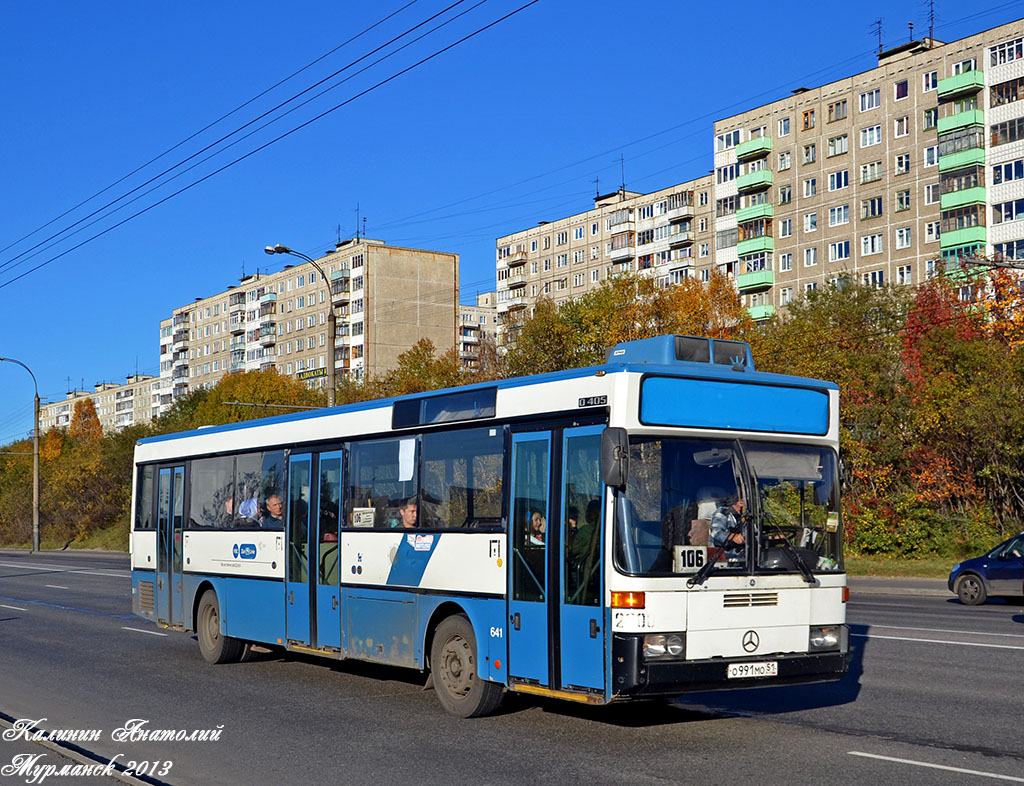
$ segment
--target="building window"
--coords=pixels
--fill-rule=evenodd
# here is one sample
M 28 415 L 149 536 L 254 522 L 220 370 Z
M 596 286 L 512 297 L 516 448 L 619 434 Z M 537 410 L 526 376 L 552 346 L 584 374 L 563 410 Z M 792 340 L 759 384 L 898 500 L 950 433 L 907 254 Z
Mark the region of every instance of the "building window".
M 909 134 L 909 119 L 908 115 L 894 120 L 894 137 L 898 138 L 906 136 Z
M 788 170 L 791 166 L 791 151 L 785 151 L 778 154 L 778 171 Z
M 601 272 L 596 268 L 591 271 L 591 282 L 595 283 L 599 282 L 599 273 Z
M 827 156 L 830 157 L 848 152 L 849 142 L 848 134 L 844 134 L 830 138 L 827 143 Z
M 828 122 L 833 122 L 847 117 L 847 100 L 842 100 L 828 105 Z
M 907 98 L 909 93 L 909 81 L 905 79 L 896 82 L 894 85 L 894 99 L 897 101 Z
M 803 230 L 805 233 L 817 231 L 817 215 L 815 211 L 814 213 L 809 213 L 804 215 L 804 226 Z
M 911 227 L 904 227 L 896 229 L 895 240 L 895 245 L 896 249 L 903 249 L 910 248 L 912 242 Z
M 871 271 L 863 274 L 863 283 L 873 288 L 879 289 L 884 286 L 884 270 L 878 270 L 876 271 Z
M 1024 138 L 1024 117 L 1020 117 L 1006 122 L 995 124 L 991 126 L 991 144 L 995 146 L 1004 144 Z
M 803 181 L 803 194 L 804 198 L 816 195 L 816 178 L 810 178 Z
M 779 269 L 783 272 L 787 272 L 792 270 L 792 253 L 784 253 L 779 255 Z
M 865 219 L 882 216 L 882 197 L 879 196 L 863 200 L 861 204 L 861 218 Z
M 940 237 L 940 224 L 939 220 L 934 222 L 929 222 L 925 224 L 925 242 L 937 242 Z
M 815 127 L 815 112 L 813 109 L 807 110 L 802 113 L 802 126 L 803 130 L 808 130 Z
M 1024 78 L 1017 78 L 995 85 L 990 88 L 990 106 L 995 107 L 1015 102 L 1024 97 Z
M 573 231 L 573 235 L 575 240 L 580 240 L 584 238 L 584 227 L 580 226 L 581 227 L 575 227 Z M 641 209 L 641 213 L 644 211 Z
M 938 108 L 932 108 L 930 109 L 925 109 L 923 113 L 923 130 L 929 130 L 937 128 L 938 112 Z
M 847 224 L 849 223 L 849 204 L 835 207 L 829 209 L 829 226 L 835 226 Z
M 901 285 L 910 285 L 913 283 L 912 276 L 912 268 L 909 264 L 905 266 L 901 266 L 897 268 L 897 283 Z
M 804 285 L 804 290 L 806 294 L 812 293 L 818 289 L 818 282 L 809 282 Z
M 813 143 L 808 145 L 803 146 L 803 163 L 806 164 L 812 163 L 816 161 L 816 145 Z
M 781 118 L 778 122 L 778 136 L 787 136 L 790 132 L 790 117 Z
M 924 149 L 924 166 L 927 167 L 935 166 L 938 162 L 938 146 L 929 146 Z
M 734 214 L 738 208 L 738 197 L 734 196 L 730 196 L 716 200 L 716 217 L 722 217 Z
M 1019 199 L 993 205 L 992 210 L 992 223 L 997 224 L 1014 221 L 1024 220 L 1024 199 Z
M 929 92 L 937 89 L 938 79 L 938 70 L 934 70 L 923 74 L 923 92 Z
M 792 234 L 792 219 L 787 218 L 779 221 L 779 237 L 782 238 L 790 237 Z
M 862 184 L 880 180 L 882 177 L 882 161 L 878 161 L 862 165 L 860 171 L 860 181 Z
M 556 244 L 559 245 L 565 244 L 568 240 L 568 233 L 564 231 L 557 233 L 556 240 Z
M 925 205 L 935 204 L 940 201 L 940 184 L 936 183 L 937 184 L 930 184 L 925 186 Z
M 877 108 L 880 104 L 880 88 L 875 89 L 860 94 L 859 101 L 860 99 L 859 108 L 862 113 L 863 112 Z
M 975 70 L 975 58 L 970 58 L 954 64 L 952 68 L 952 75 L 958 75 Z
M 699 256 L 703 258 L 709 255 L 709 243 L 701 243 L 699 247 Z
M 895 171 L 897 175 L 906 173 L 910 171 L 910 154 L 900 154 L 895 157 Z
M 990 47 L 990 62 L 992 67 L 1024 58 L 1024 38 L 1016 38 L 1016 39 Z
M 833 191 L 842 189 L 848 187 L 849 183 L 849 170 L 842 170 L 840 171 L 829 174 L 829 191 Z
M 1024 179 L 1024 159 L 1018 159 L 1018 160 L 995 165 L 992 169 L 992 183 L 997 184 L 1022 179 Z
M 896 193 L 896 203 L 895 210 L 898 212 L 910 209 L 911 205 L 911 197 L 909 188 L 904 190 L 901 190 Z
M 804 266 L 809 267 L 816 266 L 818 263 L 817 247 L 812 247 L 804 249 Z
M 740 138 L 741 130 L 737 129 L 716 136 L 716 152 L 721 152 L 732 148 L 740 143 Z
M 850 258 L 850 241 L 846 240 L 833 243 L 829 245 L 829 261 L 833 262 L 846 260 Z
M 883 236 L 880 232 L 866 236 L 862 236 L 861 241 L 861 256 L 867 256 L 882 253 L 883 249 Z
M 779 187 L 779 204 L 789 204 L 792 200 L 792 187 L 789 185 L 783 185 Z
M 881 126 L 877 125 L 860 130 L 860 147 L 862 148 L 879 144 L 882 140 Z
M 791 287 L 787 287 L 780 290 L 780 305 L 785 306 L 792 302 L 792 295 L 793 291 Z
M 707 206 L 708 202 L 708 191 L 701 191 L 698 196 L 698 206 Z

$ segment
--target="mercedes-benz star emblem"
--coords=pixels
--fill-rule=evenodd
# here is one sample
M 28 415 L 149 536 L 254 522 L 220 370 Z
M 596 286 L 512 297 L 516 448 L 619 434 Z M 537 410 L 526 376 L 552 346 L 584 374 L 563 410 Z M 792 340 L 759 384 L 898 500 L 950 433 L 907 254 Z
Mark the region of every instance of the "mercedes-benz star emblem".
M 747 652 L 754 652 L 759 646 L 759 636 L 755 631 L 749 630 L 743 635 L 742 642 L 743 649 Z

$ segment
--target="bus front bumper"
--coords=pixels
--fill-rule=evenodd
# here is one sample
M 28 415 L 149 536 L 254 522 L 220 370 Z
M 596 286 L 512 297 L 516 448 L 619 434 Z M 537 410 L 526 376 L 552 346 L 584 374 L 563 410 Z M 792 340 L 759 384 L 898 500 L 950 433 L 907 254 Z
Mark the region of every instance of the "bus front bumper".
M 762 657 L 740 658 L 719 658 L 699 661 L 671 660 L 645 661 L 642 648 L 643 635 L 614 634 L 612 650 L 612 694 L 616 697 L 676 696 L 686 692 L 737 689 L 838 681 L 845 675 L 849 669 L 848 638 L 844 625 L 843 650 L 819 653 L 773 654 Z M 727 678 L 728 666 L 735 663 L 752 663 L 760 661 L 774 661 L 777 665 L 777 674 L 773 676 L 736 679 Z

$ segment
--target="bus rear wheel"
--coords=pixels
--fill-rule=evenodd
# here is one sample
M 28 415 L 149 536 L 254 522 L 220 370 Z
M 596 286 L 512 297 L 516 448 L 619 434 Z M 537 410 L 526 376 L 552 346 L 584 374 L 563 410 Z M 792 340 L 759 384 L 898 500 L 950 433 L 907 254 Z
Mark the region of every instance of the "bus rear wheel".
M 196 631 L 201 654 L 208 663 L 217 664 L 241 661 L 246 656 L 247 650 L 246 642 L 222 635 L 220 631 L 220 619 L 219 602 L 215 591 L 211 589 L 206 591 L 201 598 L 197 615 Z
M 478 653 L 472 627 L 468 619 L 461 614 L 444 619 L 436 629 L 431 648 L 431 666 L 434 688 L 441 704 L 447 712 L 458 717 L 466 718 L 483 716 L 492 713 L 501 702 L 503 687 L 496 683 L 481 679 L 478 674 Z

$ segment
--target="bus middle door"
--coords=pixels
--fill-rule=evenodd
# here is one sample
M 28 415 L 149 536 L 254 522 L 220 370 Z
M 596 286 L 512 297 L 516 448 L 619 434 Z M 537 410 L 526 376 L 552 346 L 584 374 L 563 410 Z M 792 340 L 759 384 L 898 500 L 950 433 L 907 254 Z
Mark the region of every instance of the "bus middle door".
M 287 528 L 286 623 L 286 641 L 310 647 L 315 641 L 315 631 L 311 629 L 311 620 L 315 618 L 311 611 L 316 595 L 310 592 L 310 511 L 313 498 L 313 461 L 312 454 L 290 455 L 288 469 Z
M 182 627 L 185 623 L 183 607 L 182 574 L 184 489 L 184 465 L 159 469 L 157 530 L 158 552 L 156 600 L 158 622 L 171 627 Z

